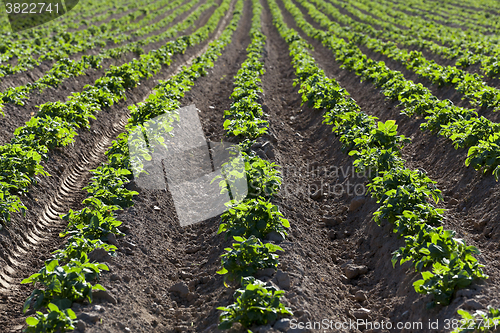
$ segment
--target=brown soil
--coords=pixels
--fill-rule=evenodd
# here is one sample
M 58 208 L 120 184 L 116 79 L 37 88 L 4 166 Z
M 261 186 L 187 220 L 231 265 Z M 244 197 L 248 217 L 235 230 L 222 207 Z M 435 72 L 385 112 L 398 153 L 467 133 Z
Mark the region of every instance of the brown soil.
M 62 241 L 58 236 L 65 226 L 62 220 L 50 217 L 66 212 L 70 209 L 80 209 L 85 195 L 81 188 L 87 184 L 90 176 L 89 171 L 105 161 L 104 152 L 111 142 L 122 129 L 128 113 L 127 106 L 144 100 L 158 82 L 171 76 L 177 68 L 202 51 L 209 41 L 190 48 L 183 55 L 174 55 L 172 66 L 164 66 L 161 72 L 138 87 L 127 92 L 127 99 L 106 110 L 102 110 L 97 116 L 97 120 L 92 122 L 91 131 L 80 131 L 74 146 L 52 151 L 47 162 L 43 163 L 45 170 L 53 176 L 41 179 L 39 185 L 32 188 L 27 197 L 22 200 L 29 209 L 26 218 L 16 213 L 12 218 L 12 222 L 0 232 L 0 259 L 1 263 L 0 286 L 0 332 L 19 331 L 26 317 L 20 312 L 23 303 L 31 291 L 31 287 L 18 285 L 21 280 L 38 271 L 44 261 L 49 258 L 51 252 L 61 247 Z M 205 16 L 201 20 L 202 24 L 209 18 Z M 57 210 L 51 207 L 54 200 Z M 42 214 L 49 209 L 48 217 Z M 208 40 L 213 40 L 215 33 Z M 111 131 L 114 126 L 117 131 Z M 23 264 L 17 267 L 18 262 Z
M 364 112 L 379 117 L 381 121 L 392 119 L 397 121 L 400 133 L 413 139 L 403 152 L 408 167 L 424 169 L 443 192 L 444 200 L 437 205 L 446 209 L 444 227 L 457 231 L 457 236 L 482 250 L 480 258 L 490 279 L 457 292 L 451 305 L 427 310 L 425 306 L 430 298 L 416 294 L 411 283 L 419 278 L 409 264 L 391 266 L 392 253 L 404 243 L 392 233 L 390 224 L 377 225 L 370 219 L 379 205 L 365 193 L 367 179 L 352 172 L 352 159 L 341 151 L 341 145 L 329 126 L 322 124 L 323 112 L 302 106 L 287 46 L 273 26 L 267 3 L 263 1 L 263 31 L 267 38 L 264 59 L 266 72 L 263 77 L 263 104 L 270 123 L 270 134 L 258 140 L 272 145 L 271 159 L 280 166 L 283 177 L 282 190 L 274 200 L 291 224 L 288 238 L 278 244 L 286 250 L 280 256 L 280 270 L 290 277 L 291 287 L 286 290 L 284 303 L 292 309 L 297 322 L 320 322 L 325 319 L 339 323 L 355 321 L 355 314 L 361 307 L 370 310 L 369 319 L 375 322 L 422 322 L 423 330 L 411 329 L 371 330 L 371 332 L 445 332 L 444 323 L 457 317 L 457 308 L 471 308 L 471 298 L 482 307 L 489 305 L 499 306 L 498 273 L 500 269 L 499 241 L 500 237 L 498 202 L 499 185 L 491 175 L 482 175 L 464 165 L 466 150 L 455 150 L 448 140 L 418 129 L 422 120 L 401 115 L 396 103 L 389 101 L 369 82 L 361 82 L 355 74 L 340 68 L 329 49 L 302 34 L 280 2 L 285 21 L 315 47 L 313 54 L 320 67 L 350 93 Z M 109 291 L 111 298 L 95 300 L 93 304 L 75 304 L 74 308 L 82 322 L 80 329 L 86 332 L 217 332 L 218 307 L 233 303 L 233 289 L 224 287 L 222 277 L 215 273 L 220 267 L 220 256 L 231 243 L 216 233 L 220 218 L 215 218 L 184 228 L 179 225 L 171 195 L 166 191 L 141 189 L 134 206 L 120 214 L 126 236 L 117 240 L 119 254 L 108 262 L 111 272 L 103 274 L 101 282 Z M 16 246 L 27 249 L 26 254 L 16 260 L 26 264 L 5 275 L 14 282 L 0 280 L 0 288 L 10 288 L 0 299 L 0 332 L 19 331 L 26 316 L 21 313 L 22 304 L 32 289 L 18 284 L 21 279 L 37 271 L 53 250 L 62 245 L 56 233 L 64 227 L 60 221 L 49 228 L 33 227 L 41 213 L 60 189 L 60 184 L 71 170 L 92 150 L 99 156 L 92 164 L 104 161 L 98 142 L 117 134 L 106 130 L 114 124 L 118 128 L 127 114 L 126 106 L 144 99 L 158 80 L 166 78 L 204 47 L 206 43 L 190 50 L 152 80 L 129 92 L 127 101 L 101 113 L 92 128 L 101 136 L 81 132 L 74 147 L 55 151 L 44 165 L 53 176 L 42 179 L 25 200 L 30 209 L 27 217 L 15 216 L 13 223 L 0 232 L 0 260 L 3 265 L 13 265 L 8 252 Z M 249 37 L 251 5 L 247 0 L 241 22 L 231 42 L 206 76 L 200 78 L 182 101 L 183 105 L 195 104 L 199 110 L 205 135 L 211 142 L 224 139 L 223 112 L 229 108 L 234 76 L 245 58 Z M 80 171 L 72 197 L 58 204 L 60 210 L 78 209 L 84 194 L 79 190 L 88 180 L 88 172 Z M 355 264 L 367 270 L 357 277 L 346 278 L 346 266 Z M 189 292 L 184 297 L 168 290 L 172 285 L 187 285 Z M 311 332 L 360 332 L 355 329 L 320 330 L 311 328 Z M 41 239 L 34 248 L 32 236 L 21 236 L 31 229 Z M 253 332 L 279 332 L 274 327 L 253 327 Z M 440 322 L 439 329 L 428 328 L 429 322 Z M 262 278 L 276 283 L 276 275 Z M 310 194 L 321 187 L 320 197 Z

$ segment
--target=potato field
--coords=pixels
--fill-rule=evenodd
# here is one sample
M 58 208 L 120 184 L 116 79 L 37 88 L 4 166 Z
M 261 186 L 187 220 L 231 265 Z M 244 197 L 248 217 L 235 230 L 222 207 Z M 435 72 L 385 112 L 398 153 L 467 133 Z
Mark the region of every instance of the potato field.
M 493 0 L 51 0 L 43 3 L 25 1 L 27 10 L 67 12 L 40 25 L 24 18 L 22 0 L 5 0 L 0 5 L 0 61 L 0 332 L 256 332 L 380 332 L 500 332 L 500 97 L 500 2 Z

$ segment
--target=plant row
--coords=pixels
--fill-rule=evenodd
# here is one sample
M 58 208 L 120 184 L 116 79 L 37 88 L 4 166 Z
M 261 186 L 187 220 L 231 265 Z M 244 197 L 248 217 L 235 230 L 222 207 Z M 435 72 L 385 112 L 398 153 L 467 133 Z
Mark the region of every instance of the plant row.
M 6 14 L 0 17 L 6 25 L 2 24 L 0 28 L 0 36 L 2 36 L 2 40 L 16 40 L 33 38 L 46 37 L 54 33 L 59 33 L 71 29 L 78 29 L 83 25 L 89 25 L 87 18 L 92 18 L 92 22 L 97 22 L 105 20 L 115 12 L 118 13 L 128 10 L 127 1 L 119 0 L 108 0 L 104 1 L 90 0 L 82 0 L 72 11 L 46 24 L 15 33 L 11 33 L 10 25 Z
M 2 62 L 18 57 L 27 57 L 31 56 L 31 50 L 38 50 L 39 53 L 50 48 L 51 44 L 58 42 L 61 37 L 68 36 L 67 32 L 73 29 L 77 29 L 75 32 L 79 32 L 73 18 L 73 22 L 68 26 L 58 20 L 54 20 L 47 24 L 16 34 L 9 34 L 5 36 L 0 43 L 0 58 Z M 101 18 L 105 20 L 113 14 L 112 2 L 103 2 L 98 6 L 94 6 L 92 12 L 103 9 L 107 10 L 100 15 L 94 13 L 96 20 L 94 21 L 97 25 Z M 137 4 L 130 4 L 127 6 L 121 6 L 117 8 L 115 13 L 117 14 L 137 8 Z M 66 21 L 70 17 L 76 14 L 73 11 L 62 16 Z M 82 20 L 79 25 L 85 21 L 87 28 L 90 23 L 86 21 Z M 25 38 L 20 38 L 20 35 L 25 35 Z
M 397 133 L 396 121 L 377 122 L 377 118 L 363 113 L 355 102 L 343 88 L 333 79 L 327 78 L 323 71 L 319 69 L 309 51 L 311 47 L 300 37 L 296 31 L 288 28 L 284 22 L 279 8 L 274 0 L 269 0 L 275 25 L 288 43 L 297 77 L 296 84 L 300 85 L 302 100 L 314 108 L 325 111 L 325 123 L 333 126 L 333 131 L 339 138 L 344 150 L 355 158 L 354 165 L 357 171 L 368 175 L 370 181 L 368 185 L 370 195 L 381 205 L 374 214 L 374 219 L 379 225 L 384 219 L 392 224 L 393 232 L 404 239 L 405 246 L 394 252 L 392 262 L 397 263 L 412 262 L 414 269 L 421 273 L 422 278 L 413 284 L 418 293 L 434 295 L 434 299 L 429 305 L 439 304 L 448 305 L 455 290 L 468 286 L 476 279 L 487 278 L 474 255 L 480 253 L 475 247 L 466 245 L 462 240 L 454 238 L 455 232 L 445 229 L 441 226 L 444 210 L 435 208 L 430 202 L 438 202 L 442 197 L 434 182 L 419 170 L 411 170 L 405 167 L 405 161 L 401 156 L 401 148 L 411 140 Z M 301 26 L 296 7 L 288 0 L 284 0 L 285 5 L 294 15 Z
M 76 315 L 70 308 L 73 302 L 92 301 L 92 292 L 105 289 L 97 283 L 101 272 L 108 270 L 106 265 L 88 261 L 94 250 L 103 249 L 112 255 L 116 255 L 116 247 L 106 243 L 111 235 L 122 236 L 123 234 L 119 229 L 121 223 L 117 218 L 117 212 L 133 205 L 133 196 L 139 193 L 129 190 L 125 187 L 133 178 L 131 170 L 132 166 L 128 149 L 129 145 L 127 134 L 132 132 L 147 121 L 163 114 L 169 114 L 173 117 L 163 118 L 173 122 L 176 118 L 176 111 L 185 92 L 189 90 L 199 76 L 206 74 L 206 69 L 212 67 L 219 54 L 230 41 L 241 15 L 242 0 L 239 0 L 230 23 L 224 30 L 220 38 L 210 43 L 207 51 L 195 60 L 193 64 L 168 80 L 159 83 L 153 94 L 149 95 L 145 102 L 130 107 L 131 112 L 125 133 L 120 134 L 106 153 L 108 162 L 92 171 L 93 176 L 89 185 L 83 189 L 89 194 L 83 202 L 85 207 L 77 212 L 72 210 L 62 218 L 69 222 L 61 237 L 69 236 L 65 248 L 54 252 L 54 258 L 47 261 L 39 273 L 34 274 L 21 282 L 42 285 L 43 289 L 35 289 L 25 303 L 24 312 L 32 306 L 36 311 L 46 307 L 46 311 L 37 311 L 35 316 L 26 319 L 28 326 L 25 332 L 55 332 L 75 329 Z M 195 32 L 196 38 L 208 38 L 208 33 L 214 31 L 223 15 L 229 8 L 230 0 L 225 0 L 212 16 L 205 26 Z
M 263 241 L 270 233 L 279 233 L 284 240 L 286 233 L 285 229 L 290 227 L 289 222 L 283 218 L 277 206 L 270 201 L 277 192 L 281 184 L 281 178 L 275 164 L 259 157 L 250 149 L 256 139 L 267 132 L 268 122 L 263 119 L 264 115 L 259 99 L 262 92 L 261 77 L 264 73 L 264 66 L 261 60 L 266 39 L 261 30 L 261 17 L 262 7 L 259 0 L 252 0 L 253 14 L 250 32 L 251 42 L 247 48 L 247 57 L 234 79 L 234 89 L 231 97 L 233 101 L 229 110 L 224 111 L 226 135 L 240 138 L 239 149 L 244 159 L 248 194 L 241 202 L 228 202 L 229 209 L 222 216 L 218 234 L 225 233 L 225 238 L 230 237 L 237 242 L 225 249 L 225 253 L 221 255 L 221 269 L 216 273 L 224 275 L 224 281 L 235 282 L 241 286 L 234 293 L 234 303 L 223 307 L 218 307 L 221 311 L 219 329 L 230 329 L 237 322 L 248 328 L 254 325 L 264 325 L 274 321 L 281 315 L 292 315 L 291 311 L 279 301 L 284 292 L 254 277 L 258 271 L 268 268 L 276 269 L 279 263 L 276 251 L 284 251 L 281 247 L 272 243 Z M 220 184 L 224 191 L 227 187 L 227 180 L 222 180 Z
M 205 10 L 214 5 L 214 0 L 209 0 L 206 4 L 200 7 L 187 18 L 158 35 L 151 36 L 145 39 L 130 43 L 119 47 L 103 50 L 99 54 L 90 56 L 85 55 L 79 60 L 72 60 L 64 58 L 56 62 L 48 72 L 42 77 L 33 83 L 29 83 L 25 85 L 10 88 L 0 94 L 0 112 L 2 112 L 2 104 L 7 103 L 20 105 L 24 105 L 24 100 L 28 99 L 30 94 L 36 90 L 40 92 L 44 91 L 47 87 L 56 87 L 62 83 L 65 79 L 72 77 L 77 77 L 85 74 L 88 69 L 93 68 L 95 69 L 102 68 L 102 62 L 106 59 L 113 58 L 117 58 L 129 52 L 134 52 L 139 55 L 144 53 L 143 47 L 152 43 L 174 37 L 180 32 L 193 24 Z M 163 19 L 159 23 L 145 27 L 134 33 L 137 36 L 149 33 L 151 27 L 155 27 L 160 28 L 169 24 L 179 15 L 189 10 L 199 2 L 199 0 L 193 0 L 188 3 L 178 8 L 168 16 Z M 164 9 L 171 9 L 180 5 L 184 0 L 176 0 Z
M 497 15 L 500 11 L 500 7 L 498 3 L 496 1 L 492 0 L 483 0 L 481 1 L 481 5 L 482 6 L 478 7 L 478 2 L 473 0 L 463 0 L 465 1 L 457 0 L 446 0 L 443 2 L 449 3 L 454 6 L 461 8 L 466 8 L 470 10 L 490 11 L 490 13 L 497 13 Z
M 348 42 L 337 36 L 337 29 L 325 15 L 308 2 L 299 0 L 302 5 L 307 8 L 312 18 L 321 25 L 328 28 L 328 32 L 316 29 L 305 20 L 300 10 L 292 4 L 286 3 L 298 23 L 299 27 L 309 36 L 319 40 L 334 52 L 335 60 L 341 63 L 344 68 L 353 71 L 364 79 L 372 81 L 389 98 L 399 101 L 403 113 L 409 116 L 420 115 L 425 117 L 426 122 L 421 125 L 421 129 L 430 131 L 444 136 L 452 141 L 456 148 L 470 147 L 465 165 L 472 166 L 477 170 L 483 170 L 484 173 L 491 172 L 497 180 L 500 176 L 500 136 L 498 132 L 500 125 L 483 117 L 479 117 L 475 111 L 455 106 L 450 100 L 440 100 L 436 97 L 424 86 L 405 79 L 401 72 L 389 69 L 383 61 L 377 62 L 364 55 L 354 41 Z
M 449 26 L 435 22 L 430 21 L 417 16 L 411 15 L 396 9 L 392 6 L 386 5 L 379 3 L 376 9 L 376 11 L 372 13 L 382 19 L 409 29 L 415 35 L 419 35 L 425 38 L 436 41 L 444 45 L 455 46 L 461 46 L 467 49 L 477 51 L 484 54 L 493 53 L 497 48 L 498 37 L 494 35 L 486 35 L 469 29 L 465 30 L 453 26 Z M 367 0 L 350 0 L 350 3 L 356 3 L 356 7 L 360 3 L 368 4 Z
M 455 66 L 464 68 L 480 62 L 480 71 L 490 77 L 494 77 L 500 74 L 500 67 L 497 54 L 487 55 L 481 43 L 474 44 L 467 47 L 457 42 L 448 46 L 434 41 L 429 37 L 420 33 L 421 29 L 434 29 L 432 25 L 428 26 L 421 22 L 421 26 L 410 29 L 399 28 L 397 21 L 386 13 L 383 6 L 374 6 L 369 2 L 363 0 L 353 1 L 348 4 L 343 4 L 344 8 L 355 17 L 374 25 L 382 26 L 384 30 L 376 30 L 362 22 L 352 21 L 347 15 L 341 19 L 343 23 L 375 36 L 385 38 L 396 42 L 402 45 L 422 48 L 448 59 L 455 59 Z M 365 14 L 355 7 L 374 14 L 377 16 L 375 17 Z M 341 3 L 336 0 L 329 1 L 339 6 Z M 461 41 L 461 37 L 456 37 L 456 41 Z M 411 20 L 411 15 L 406 17 Z M 434 33 L 439 35 L 440 31 Z M 351 5 L 355 3 L 356 7 Z
M 406 3 L 406 6 L 396 1 L 383 1 L 381 2 L 393 6 L 399 10 L 425 17 L 437 22 L 443 22 L 447 24 L 455 24 L 460 26 L 464 26 L 472 30 L 476 30 L 484 34 L 489 34 L 497 32 L 500 27 L 500 23 L 493 19 L 493 15 L 484 11 L 474 11 L 449 5 L 444 3 L 429 3 L 419 0 L 414 0 L 410 3 Z
M 58 36 L 68 31 L 73 30 L 73 31 L 84 30 L 88 27 L 94 25 L 99 27 L 107 21 L 114 21 L 117 19 L 108 19 L 114 15 L 122 16 L 125 15 L 131 15 L 137 17 L 136 10 L 145 5 L 145 2 L 135 2 L 116 0 L 109 0 L 97 2 L 94 0 L 82 0 L 73 9 L 60 17 L 40 26 L 15 33 L 10 33 L 5 35 L 4 42 L 17 42 L 22 44 L 13 44 L 16 45 L 29 45 L 29 41 L 40 39 L 45 40 L 54 36 Z
M 500 106 L 500 90 L 487 85 L 477 73 L 472 74 L 453 66 L 444 67 L 438 64 L 433 60 L 426 59 L 422 53 L 418 51 L 410 51 L 398 48 L 397 43 L 391 41 L 387 42 L 376 38 L 371 38 L 361 32 L 354 32 L 349 29 L 342 29 L 338 24 L 331 22 L 325 22 L 325 26 L 330 23 L 329 29 L 334 29 L 340 36 L 354 41 L 358 44 L 363 45 L 376 52 L 384 55 L 393 60 L 400 62 L 408 69 L 440 86 L 451 85 L 468 99 L 473 106 L 497 108 Z M 322 0 L 311 0 L 316 3 L 329 14 L 333 15 L 340 14 L 333 6 Z M 347 17 L 346 19 L 351 21 L 350 27 L 356 30 L 360 26 L 362 31 L 366 28 L 374 30 L 371 26 L 360 23 L 352 24 L 354 21 Z
M 173 41 L 168 42 L 158 49 L 142 55 L 138 58 L 118 67 L 113 65 L 105 72 L 104 76 L 96 80 L 93 86 L 87 84 L 82 92 L 74 93 L 64 102 L 59 101 L 46 103 L 40 106 L 39 111 L 26 125 L 16 129 L 11 143 L 0 147 L 0 218 L 2 223 L 9 222 L 11 212 L 24 212 L 25 208 L 19 196 L 26 192 L 31 184 L 36 183 L 37 176 L 47 176 L 48 174 L 40 163 L 52 148 L 65 146 L 73 142 L 78 128 L 89 128 L 91 119 L 95 119 L 94 115 L 102 108 L 108 107 L 121 100 L 126 99 L 126 91 L 137 86 L 141 80 L 149 78 L 159 71 L 162 65 L 169 65 L 174 54 L 184 53 L 189 46 L 198 44 L 206 39 L 223 14 L 222 10 L 226 9 L 227 5 L 221 5 L 213 14 L 206 25 L 200 28 L 191 35 L 179 37 Z
M 497 309 L 489 305 L 486 312 L 481 310 L 477 310 L 472 314 L 467 311 L 459 309 L 458 312 L 462 319 L 455 321 L 452 333 L 464 333 L 487 332 L 492 332 L 496 331 L 500 323 L 500 309 Z
M 135 5 L 146 6 L 119 18 L 98 26 L 92 25 L 86 29 L 73 32 L 68 31 L 51 37 L 5 42 L 3 46 L 0 46 L 0 52 L 5 60 L 13 58 L 17 58 L 15 64 L 8 63 L 0 65 L 0 77 L 26 71 L 30 69 L 44 61 L 51 60 L 58 60 L 68 57 L 73 54 L 91 49 L 97 46 L 104 47 L 109 40 L 113 41 L 117 43 L 127 40 L 125 32 L 138 28 L 143 25 L 147 25 L 155 15 L 155 11 L 169 3 L 167 0 L 160 0 L 149 5 L 147 0 L 141 0 Z M 133 21 L 139 17 L 148 13 L 152 10 L 153 14 L 134 24 Z

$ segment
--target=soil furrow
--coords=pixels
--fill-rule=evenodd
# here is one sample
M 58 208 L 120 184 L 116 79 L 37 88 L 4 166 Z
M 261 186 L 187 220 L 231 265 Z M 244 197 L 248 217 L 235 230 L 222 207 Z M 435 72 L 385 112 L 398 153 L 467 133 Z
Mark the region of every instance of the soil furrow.
M 52 221 L 61 208 L 65 213 L 70 209 L 81 209 L 81 202 L 86 195 L 80 190 L 88 181 L 90 176 L 89 169 L 94 167 L 105 161 L 104 153 L 112 139 L 116 137 L 119 131 L 109 137 L 109 142 L 104 143 L 99 134 L 107 134 L 114 123 L 118 124 L 128 116 L 128 105 L 142 101 L 152 90 L 159 80 L 164 80 L 174 74 L 178 67 L 187 63 L 202 51 L 220 32 L 227 23 L 220 23 L 217 31 L 211 34 L 208 40 L 198 45 L 191 47 L 183 54 L 174 56 L 171 66 L 164 66 L 160 73 L 138 87 L 127 92 L 128 99 L 117 104 L 108 110 L 101 111 L 97 116 L 97 120 L 92 122 L 91 131 L 83 131 L 76 139 L 74 146 L 54 150 L 47 161 L 43 163 L 46 170 L 53 176 L 42 178 L 38 185 L 33 187 L 23 201 L 28 208 L 26 218 L 18 214 L 13 214 L 12 222 L 0 232 L 0 254 L 13 253 L 12 257 L 20 258 L 20 253 L 24 255 L 21 262 L 26 264 L 24 269 L 15 269 L 16 279 L 9 277 L 14 274 L 8 267 L 9 275 L 3 274 L 4 279 L 0 280 L 0 289 L 10 288 L 7 293 L 0 294 L 0 331 L 18 331 L 24 324 L 24 319 L 30 312 L 25 315 L 21 313 L 22 305 L 31 291 L 31 286 L 19 285 L 20 280 L 36 272 L 53 251 L 62 246 L 63 240 L 58 237 L 59 232 L 63 230 L 64 225 L 52 226 L 44 232 L 45 241 L 37 244 L 36 251 L 34 246 L 30 245 L 26 235 L 33 229 L 33 221 L 38 221 L 39 216 Z M 80 167 L 85 160 L 94 163 L 94 166 Z M 10 255 L 4 255 L 1 261 L 8 262 Z M 72 182 L 79 179 L 78 185 Z M 11 265 L 2 263 L 2 267 Z M 74 165 L 72 170 L 69 165 Z M 83 173 L 83 179 L 79 176 Z
M 134 332 L 172 332 L 176 330 L 191 332 L 213 332 L 217 324 L 219 312 L 215 308 L 231 303 L 232 291 L 223 286 L 222 277 L 216 274 L 220 264 L 220 253 L 232 242 L 223 240 L 223 236 L 217 236 L 218 218 L 213 218 L 188 227 L 181 227 L 176 217 L 176 213 L 170 193 L 166 191 L 139 189 L 140 193 L 133 206 L 118 217 L 124 222 L 128 231 L 125 239 L 118 239 L 120 255 L 109 263 L 111 270 L 110 274 L 103 274 L 101 283 L 117 296 L 117 304 L 103 303 L 105 310 L 98 316 L 103 319 L 102 323 L 86 327 L 88 332 L 115 332 L 127 327 Z M 233 77 L 237 72 L 246 55 L 245 49 L 250 41 L 248 34 L 250 29 L 251 7 L 250 3 L 246 3 L 240 24 L 233 36 L 232 41 L 206 76 L 199 78 L 193 88 L 180 102 L 184 105 L 195 104 L 200 111 L 201 122 L 208 140 L 217 141 L 222 138 L 223 110 L 230 107 L 229 97 L 233 88 Z M 190 288 L 189 294 L 179 298 L 168 291 L 170 287 L 177 283 L 182 283 Z M 78 313 L 85 312 L 95 313 L 95 307 L 77 307 Z M 218 105 L 215 109 L 209 106 Z
M 409 167 L 425 169 L 431 178 L 438 181 L 438 187 L 444 191 L 446 207 L 454 211 L 448 213 L 444 226 L 458 232 L 457 237 L 464 237 L 469 244 L 478 246 L 484 253 L 479 259 L 489 264 L 485 271 L 492 275 L 497 275 L 496 259 L 497 239 L 498 233 L 492 224 L 487 222 L 499 219 L 497 213 L 488 208 L 497 201 L 496 196 L 498 185 L 491 176 L 483 177 L 475 171 L 464 167 L 462 158 L 445 139 L 419 132 L 419 121 L 394 113 L 398 110 L 393 103 L 387 100 L 369 83 L 360 83 L 358 76 L 340 68 L 333 60 L 333 56 L 330 50 L 301 33 L 303 37 L 315 47 L 314 56 L 327 75 L 336 79 L 351 95 L 358 103 L 363 111 L 381 118 L 381 120 L 395 119 L 399 126 L 399 133 L 413 138 L 413 142 L 403 151 Z M 349 289 L 354 294 L 360 288 L 370 294 L 370 309 L 377 320 L 389 319 L 393 322 L 400 320 L 450 319 L 456 316 L 456 309 L 463 304 L 465 298 L 477 295 L 487 303 L 495 298 L 495 277 L 485 282 L 486 286 L 474 285 L 470 288 L 457 293 L 457 297 L 451 306 L 427 311 L 424 305 L 430 298 L 418 296 L 413 289 L 412 282 L 418 278 L 416 273 L 405 274 L 409 264 L 392 268 L 391 253 L 403 244 L 391 231 L 390 225 L 379 227 L 369 220 L 378 206 L 373 200 L 367 198 L 360 212 L 349 212 L 352 197 L 345 197 L 335 213 L 327 213 L 341 218 L 340 229 L 328 235 L 336 238 L 348 235 L 347 240 L 340 240 L 333 254 L 340 264 L 345 264 L 351 260 L 368 266 L 370 273 L 359 281 L 349 281 Z M 340 154 L 340 145 L 332 138 L 328 139 L 328 129 L 311 131 L 312 137 L 317 139 L 312 148 L 303 148 L 304 152 L 313 150 L 312 156 L 330 156 L 335 150 Z M 351 163 L 326 162 L 319 166 L 328 167 L 333 165 L 336 169 L 352 167 L 352 159 L 340 157 L 340 161 L 350 161 Z M 299 116 L 289 113 L 295 123 L 309 123 L 311 118 L 301 118 L 305 112 L 299 112 Z M 299 31 L 292 18 L 279 2 L 287 24 Z M 470 233 L 472 228 L 476 228 L 475 235 L 482 241 L 490 237 L 486 244 L 475 241 Z M 364 178 L 359 178 L 351 184 L 353 189 L 364 184 Z M 350 179 L 342 176 L 331 186 Z M 332 140 L 334 148 L 326 149 L 328 140 Z M 480 230 L 487 230 L 484 237 L 477 232 L 478 225 Z M 291 110 L 303 109 L 297 104 L 290 106 Z M 460 160 L 456 163 L 449 163 L 450 160 Z M 290 133 L 287 137 L 298 137 Z

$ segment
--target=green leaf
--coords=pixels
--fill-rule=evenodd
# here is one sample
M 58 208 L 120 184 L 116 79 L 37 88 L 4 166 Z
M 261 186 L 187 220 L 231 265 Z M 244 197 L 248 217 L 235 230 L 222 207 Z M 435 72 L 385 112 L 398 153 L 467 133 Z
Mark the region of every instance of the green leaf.
M 59 307 L 52 303 L 49 303 L 47 306 L 47 307 L 50 311 L 54 311 L 59 312 Z
M 51 272 L 55 270 L 55 269 L 58 265 L 58 261 L 57 260 L 53 260 L 51 261 L 47 264 L 46 265 L 47 272 Z
M 27 317 L 26 319 L 26 323 L 30 326 L 36 326 L 39 322 L 39 320 L 33 317 Z

